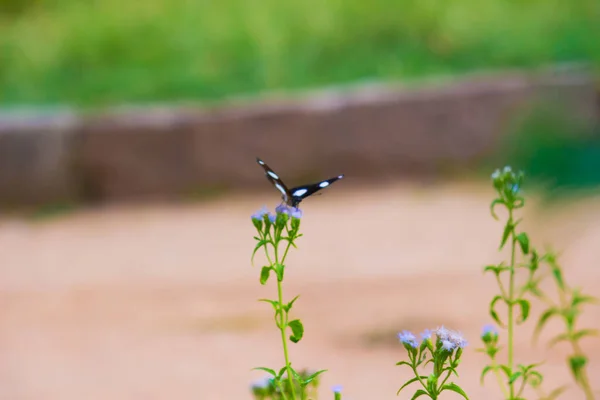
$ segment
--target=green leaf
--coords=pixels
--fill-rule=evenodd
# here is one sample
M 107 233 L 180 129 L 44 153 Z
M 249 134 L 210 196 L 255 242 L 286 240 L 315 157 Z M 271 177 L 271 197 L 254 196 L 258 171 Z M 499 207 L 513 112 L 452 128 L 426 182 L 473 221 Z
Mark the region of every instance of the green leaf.
M 326 370 L 320 370 L 308 376 L 301 384 L 303 387 L 307 385 L 311 382 L 319 375 L 322 373 L 328 371 Z
M 260 282 L 263 286 L 264 285 L 267 283 L 269 277 L 270 271 L 273 268 L 269 266 L 264 266 L 261 271 L 260 278 Z
M 560 387 L 551 391 L 549 395 L 545 398 L 548 400 L 552 400 L 557 398 L 569 387 L 566 385 L 564 385 Z
M 529 253 L 529 248 L 530 250 L 529 244 L 529 240 L 528 236 L 524 231 L 516 236 L 516 239 L 519 243 L 522 251 L 525 255 Z
M 298 299 L 300 295 L 298 295 L 292 299 L 288 304 L 283 306 L 283 308 L 287 313 L 292 307 L 294 302 Z
M 271 241 L 263 239 L 262 241 L 261 239 L 254 249 L 251 258 L 251 263 L 253 266 L 253 260 L 256 253 L 261 247 L 265 246 L 266 249 L 266 244 L 270 242 Z
M 496 354 L 497 354 L 500 349 L 499 347 L 490 347 L 484 350 L 491 358 L 494 358 Z
M 552 273 L 560 289 L 563 290 L 565 289 L 565 283 L 563 278 L 561 269 L 554 263 L 552 263 L 551 266 Z
M 466 393 L 463 391 L 464 390 L 454 383 L 450 383 L 443 385 L 440 391 L 440 392 L 444 390 L 449 390 L 459 394 L 468 400 L 468 395 L 467 397 Z
M 573 307 L 577 306 L 577 305 L 585 303 L 589 303 L 593 304 L 598 303 L 598 299 L 592 296 L 583 295 L 576 290 L 574 290 L 572 299 L 571 303 Z
M 509 380 L 509 384 L 511 384 L 515 382 L 519 377 L 523 375 L 523 373 L 519 371 L 510 376 Z
M 570 368 L 574 376 L 576 381 L 579 382 L 582 376 L 581 374 L 582 370 L 585 366 L 586 365 L 588 360 L 585 356 L 573 356 L 569 358 L 569 362 Z
M 484 267 L 484 273 L 489 271 L 494 272 L 494 273 L 497 277 L 502 272 L 510 269 L 509 267 L 505 266 L 502 263 L 498 265 L 488 265 Z
M 273 268 L 277 276 L 278 281 L 281 282 L 283 281 L 284 275 L 285 266 L 283 264 L 279 263 L 277 263 Z
M 543 364 L 545 362 L 539 362 L 541 363 L 536 363 L 530 364 L 526 366 L 522 364 L 518 364 L 518 369 L 522 371 L 525 374 L 530 372 L 534 368 Z
M 290 336 L 290 340 L 294 343 L 297 343 L 302 339 L 304 331 L 304 328 L 300 320 L 296 319 L 296 320 L 291 321 L 287 324 L 291 329 L 293 334 Z
M 275 300 L 263 299 L 259 299 L 258 301 L 262 302 L 266 302 L 270 303 L 273 307 L 275 311 L 278 311 L 279 302 Z
M 556 308 L 553 307 L 545 311 L 540 317 L 536 325 L 533 335 L 533 340 L 534 344 L 536 342 L 543 327 L 546 323 L 552 316 L 556 316 L 560 315 L 560 310 Z
M 412 400 L 416 399 L 421 396 L 423 395 L 427 395 L 429 394 L 425 391 L 421 389 L 419 390 L 417 390 L 411 399 Z
M 397 366 L 402 365 L 406 365 L 410 367 L 412 367 L 412 364 L 406 361 L 401 361 L 396 363 Z
M 401 391 L 403 389 L 407 386 L 419 380 L 419 378 L 418 377 L 414 377 L 403 384 L 397 392 L 396 395 L 398 395 Z M 424 376 L 419 377 L 422 379 L 425 378 L 425 379 L 428 377 Z
M 555 336 L 549 343 L 548 346 L 550 348 L 554 346 L 556 344 L 562 341 L 568 341 L 569 339 L 569 334 L 566 333 Z
M 543 382 L 543 378 L 542 374 L 537 371 L 531 371 L 529 375 L 530 375 L 530 381 L 529 381 L 531 386 L 538 387 Z M 536 378 L 532 380 L 531 379 L 531 378 Z
M 525 289 L 534 296 L 540 299 L 543 295 L 542 291 L 539 288 L 539 283 L 541 282 L 542 278 L 543 277 L 539 277 L 534 279 L 529 279 L 528 281 L 524 286 Z
M 530 304 L 527 300 L 523 299 L 519 299 L 517 302 L 519 305 L 521 309 L 521 314 L 519 318 L 517 319 L 517 323 L 521 323 L 525 322 L 529 315 L 530 308 Z
M 509 222 L 507 222 L 503 233 L 501 243 L 499 248 L 500 250 L 503 248 L 507 241 L 510 235 L 514 228 L 513 224 Z
M 508 378 L 512 375 L 512 371 L 511 370 L 508 366 L 504 365 L 500 365 L 500 367 L 505 374 L 506 374 L 507 378 Z
M 272 375 L 273 375 L 273 377 L 277 378 L 278 376 L 274 370 L 264 367 L 257 367 L 252 369 L 253 370 L 261 370 L 266 372 Z
M 501 326 L 504 327 L 504 325 L 501 321 L 497 313 L 494 308 L 497 301 L 502 300 L 502 296 L 498 295 L 496 296 L 495 296 L 490 304 L 490 309 L 489 309 L 491 317 Z
M 489 371 L 493 370 L 493 367 L 490 365 L 486 365 L 488 366 L 485 366 L 481 373 L 480 380 L 481 385 L 483 385 L 485 376 Z
M 562 315 L 564 319 L 569 331 L 573 330 L 576 318 L 579 313 L 579 310 L 572 308 L 568 308 L 570 309 L 563 309 L 562 311 Z
M 290 369 L 295 380 L 301 381 L 302 378 L 298 373 L 291 365 L 291 362 L 289 365 L 289 369 Z
M 287 368 L 287 366 L 285 366 L 281 368 L 277 376 L 279 378 L 281 378 L 282 377 L 284 372 L 286 372 Z
M 599 331 L 595 329 L 585 329 L 577 331 L 573 334 L 573 338 L 574 340 L 578 340 L 586 336 L 597 336 L 599 335 Z
M 531 253 L 531 258 L 529 266 L 529 269 L 533 272 L 534 272 L 538 269 L 539 265 L 539 256 L 536 250 L 532 250 Z
M 490 207 L 490 211 L 492 216 L 495 220 L 498 220 L 498 216 L 496 215 L 494 210 L 496 206 L 500 204 L 505 205 L 506 203 L 501 199 L 496 199 L 491 203 Z

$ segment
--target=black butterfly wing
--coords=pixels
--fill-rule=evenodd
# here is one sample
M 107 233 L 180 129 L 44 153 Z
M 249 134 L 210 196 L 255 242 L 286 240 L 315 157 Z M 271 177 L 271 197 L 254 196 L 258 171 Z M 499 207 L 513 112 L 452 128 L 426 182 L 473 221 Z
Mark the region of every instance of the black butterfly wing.
M 257 157 L 257 163 L 264 169 L 266 178 L 272 183 L 274 187 L 282 193 L 282 198 L 287 202 L 292 198 L 291 194 L 288 188 L 274 171 L 263 161 Z
M 292 198 L 292 204 L 295 208 L 303 199 L 329 186 L 338 180 L 342 179 L 344 176 L 344 174 L 325 180 L 315 183 L 296 187 L 290 189 L 289 192 Z

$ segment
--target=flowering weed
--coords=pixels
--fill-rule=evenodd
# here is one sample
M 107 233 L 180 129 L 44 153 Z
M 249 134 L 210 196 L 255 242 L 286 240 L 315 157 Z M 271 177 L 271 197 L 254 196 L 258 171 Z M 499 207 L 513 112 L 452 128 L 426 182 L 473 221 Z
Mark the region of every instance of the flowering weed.
M 594 396 L 587 370 L 588 359 L 579 343 L 582 338 L 599 334 L 596 329 L 578 329 L 577 322 L 583 304 L 598 302 L 595 298 L 584 294 L 580 289 L 569 286 L 555 254 L 551 252 L 542 254 L 532 246 L 528 234 L 518 229 L 521 221 L 515 214 L 526 205 L 522 190 L 524 174 L 507 167 L 492 174 L 492 183 L 497 195 L 490 205 L 491 214 L 498 221 L 496 210 L 500 207 L 505 208 L 507 217 L 502 231 L 499 250 L 509 247 L 510 257 L 508 261 L 484 267 L 484 272 L 494 274 L 500 292 L 490 301 L 489 312 L 495 324 L 484 325 L 480 337 L 484 346 L 477 350 L 487 355 L 489 362 L 481 372 L 481 384 L 490 372 L 494 375 L 505 400 L 523 400 L 526 387 L 534 388 L 541 400 L 555 399 L 566 390 L 566 386 L 555 388 L 547 394 L 542 388 L 543 376 L 538 369 L 541 363 L 519 364 L 515 358 L 514 340 L 517 326 L 527 321 L 530 315 L 531 300 L 539 299 L 548 306 L 538 319 L 533 338 L 534 343 L 550 318 L 560 318 L 564 323 L 565 331 L 550 340 L 550 346 L 560 342 L 568 342 L 573 350 L 568 359 L 568 366 L 575 383 L 584 394 L 586 400 L 593 400 Z M 304 335 L 304 327 L 300 319 L 290 319 L 290 312 L 299 295 L 288 301 L 284 301 L 282 284 L 285 276 L 285 260 L 291 247 L 296 248 L 296 242 L 300 237 L 301 210 L 281 203 L 272 214 L 265 206 L 252 215 L 252 222 L 257 231 L 256 244 L 251 257 L 252 263 L 257 252 L 263 249 L 267 262 L 260 270 L 260 283 L 265 286 L 270 279 L 277 282 L 277 299 L 259 299 L 273 307 L 275 324 L 281 334 L 284 360 L 284 367 L 272 369 L 264 367 L 254 368 L 267 372 L 267 376 L 251 385 L 255 400 L 298 400 L 316 399 L 320 375 L 326 370 L 313 372 L 307 370 L 296 372 L 289 359 L 288 342 L 298 343 Z M 452 375 L 458 376 L 457 370 L 467 342 L 460 333 L 442 327 L 432 330 L 425 330 L 418 339 L 411 331 L 398 332 L 398 338 L 407 352 L 408 358 L 395 364 L 410 368 L 414 376 L 401 386 L 396 395 L 412 384 L 418 385 L 411 399 L 423 396 L 437 400 L 444 391 L 454 392 L 468 400 L 468 396 L 462 388 L 449 380 Z M 556 287 L 556 299 L 552 298 L 539 284 L 550 276 Z M 334 400 L 342 400 L 342 386 L 333 386 Z M 503 318 L 497 309 L 500 304 L 506 305 L 507 315 Z M 500 352 L 506 352 L 506 363 L 499 362 Z M 499 342 L 505 337 L 507 342 L 504 348 Z M 430 368 L 430 373 L 423 373 L 424 368 Z
M 528 385 L 534 388 L 542 399 L 555 399 L 565 390 L 566 386 L 555 388 L 547 396 L 541 387 L 544 376 L 536 369 L 541 363 L 525 365 L 515 363 L 514 352 L 514 340 L 516 326 L 525 322 L 530 314 L 531 303 L 525 296 L 529 294 L 545 302 L 549 308 L 541 314 L 534 335 L 534 341 L 548 320 L 553 317 L 561 317 L 565 323 L 566 332 L 554 338 L 551 344 L 563 341 L 570 342 L 574 352 L 569 358 L 569 366 L 576 383 L 585 394 L 587 400 L 594 399 L 586 371 L 587 358 L 578 343 L 581 338 L 597 334 L 595 330 L 586 329 L 576 330 L 576 320 L 580 313 L 581 304 L 595 302 L 593 297 L 584 295 L 578 290 L 569 288 L 564 279 L 564 274 L 556 261 L 556 257 L 553 253 L 541 254 L 531 245 L 529 237 L 526 232 L 518 232 L 517 228 L 522 219 L 515 219 L 515 212 L 525 206 L 525 200 L 521 192 L 524 176 L 522 172 L 514 173 L 510 167 L 505 167 L 502 171 L 496 170 L 492 175 L 492 184 L 498 196 L 491 202 L 491 215 L 498 220 L 495 208 L 501 206 L 505 208 L 508 214 L 500 242 L 500 251 L 508 244 L 510 248 L 510 262 L 486 266 L 483 271 L 493 273 L 499 286 L 500 293 L 491 300 L 489 311 L 491 316 L 498 326 L 507 330 L 507 364 L 502 364 L 497 362 L 497 355 L 502 348 L 498 344 L 500 335 L 495 326 L 486 325 L 481 335 L 484 346 L 480 351 L 485 353 L 490 359 L 490 363 L 483 369 L 481 376 L 482 385 L 485 376 L 493 371 L 505 399 L 512 400 L 523 399 L 524 388 Z M 540 282 L 548 276 L 552 276 L 557 287 L 559 301 L 554 301 L 544 293 L 540 287 Z M 499 303 L 504 303 L 509 311 L 506 319 L 501 318 L 496 308 Z M 526 282 L 519 286 L 516 281 L 517 275 L 521 270 Z M 517 262 L 517 252 L 525 261 Z
M 297 343 L 302 339 L 304 332 L 303 323 L 298 319 L 290 320 L 289 314 L 298 295 L 288 302 L 283 301 L 283 290 L 282 285 L 285 275 L 285 260 L 291 246 L 296 248 L 296 240 L 303 235 L 299 233 L 302 212 L 300 209 L 286 206 L 282 204 L 276 207 L 276 214 L 272 214 L 264 207 L 252 215 L 252 222 L 259 235 L 254 237 L 257 243 L 252 254 L 252 261 L 259 250 L 263 248 L 268 264 L 261 268 L 260 277 L 260 284 L 265 285 L 273 274 L 276 279 L 278 296 L 276 300 L 266 299 L 258 300 L 269 304 L 273 307 L 275 323 L 281 334 L 285 365 L 278 370 L 264 367 L 255 368 L 269 373 L 269 378 L 256 383 L 252 387 L 252 391 L 256 399 L 280 399 L 287 400 L 306 399 L 308 392 L 318 386 L 318 376 L 326 370 L 317 371 L 313 373 L 303 372 L 298 372 L 293 368 L 289 359 L 288 342 Z M 290 336 L 286 336 L 289 329 Z
M 412 383 L 420 383 L 421 388 L 416 390 L 412 399 L 422 396 L 427 396 L 431 399 L 438 399 L 441 393 L 446 390 L 456 392 L 468 400 L 466 393 L 456 384 L 452 382 L 447 382 L 452 373 L 458 376 L 457 370 L 463 350 L 467 343 L 460 333 L 446 329 L 442 326 L 434 331 L 426 330 L 422 333 L 420 343 L 411 331 L 403 331 L 398 334 L 398 338 L 408 353 L 409 361 L 400 361 L 395 365 L 404 365 L 409 367 L 415 375 L 400 387 L 397 394 Z M 426 365 L 432 362 L 432 372 L 428 375 L 421 375 L 417 368 L 428 366 Z M 435 341 L 431 339 L 434 333 L 436 337 Z

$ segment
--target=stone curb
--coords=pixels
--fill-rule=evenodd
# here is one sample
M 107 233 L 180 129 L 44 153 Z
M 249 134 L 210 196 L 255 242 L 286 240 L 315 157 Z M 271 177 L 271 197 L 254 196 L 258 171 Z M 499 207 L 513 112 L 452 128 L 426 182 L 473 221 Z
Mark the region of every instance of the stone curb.
M 477 75 L 414 87 L 380 84 L 321 90 L 294 96 L 272 96 L 255 100 L 238 100 L 215 108 L 190 105 L 117 108 L 85 115 L 66 109 L 47 112 L 8 112 L 0 116 L 0 204 L 32 205 L 66 201 L 85 202 L 102 202 L 177 198 L 230 189 L 247 189 L 263 182 L 264 178 L 254 161 L 259 155 L 293 184 L 344 172 L 348 176 L 371 180 L 395 179 L 404 176 L 436 173 L 445 166 L 465 166 L 489 156 L 501 138 L 537 106 L 549 106 L 577 122 L 590 126 L 600 121 L 595 79 L 584 69 L 557 68 L 535 73 L 519 71 Z

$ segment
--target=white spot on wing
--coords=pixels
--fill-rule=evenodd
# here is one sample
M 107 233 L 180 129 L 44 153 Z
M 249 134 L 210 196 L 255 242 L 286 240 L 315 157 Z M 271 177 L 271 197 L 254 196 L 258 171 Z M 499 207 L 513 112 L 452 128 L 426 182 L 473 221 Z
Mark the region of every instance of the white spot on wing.
M 318 186 L 322 188 L 324 188 L 328 186 L 329 186 L 329 182 L 325 181 L 324 181 L 322 182 L 318 185 Z
M 260 165 L 264 165 L 265 164 L 262 160 L 258 160 L 258 162 Z
M 342 179 L 344 176 L 345 175 L 340 175 L 339 174 L 338 179 Z
M 301 196 L 305 194 L 308 190 L 306 189 L 300 189 L 296 190 L 293 194 L 293 196 Z
M 284 196 L 286 195 L 286 191 L 285 190 L 280 184 L 276 183 L 275 182 L 275 186 Z
M 271 171 L 267 171 L 267 174 L 271 176 L 271 177 L 275 179 L 279 179 L 278 175 Z

